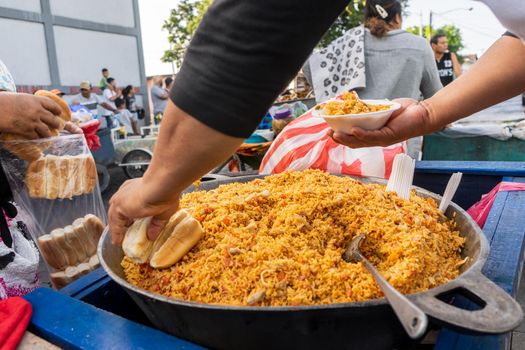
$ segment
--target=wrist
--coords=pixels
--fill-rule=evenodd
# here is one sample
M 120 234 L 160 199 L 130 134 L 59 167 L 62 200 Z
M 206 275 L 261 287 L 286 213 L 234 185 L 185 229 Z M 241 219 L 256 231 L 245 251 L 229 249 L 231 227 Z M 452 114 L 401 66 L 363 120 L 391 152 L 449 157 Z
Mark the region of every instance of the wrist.
M 152 205 L 157 205 L 170 204 L 177 200 L 183 190 L 176 186 L 177 182 L 172 180 L 175 178 L 175 174 L 166 168 L 157 168 L 150 166 L 142 178 L 144 198 L 145 203 Z
M 427 100 L 422 101 L 417 105 L 421 108 L 422 124 L 424 126 L 423 130 L 424 134 L 429 134 L 441 130 L 446 126 L 440 123 L 436 112 L 436 108 L 434 104 L 431 99 Z

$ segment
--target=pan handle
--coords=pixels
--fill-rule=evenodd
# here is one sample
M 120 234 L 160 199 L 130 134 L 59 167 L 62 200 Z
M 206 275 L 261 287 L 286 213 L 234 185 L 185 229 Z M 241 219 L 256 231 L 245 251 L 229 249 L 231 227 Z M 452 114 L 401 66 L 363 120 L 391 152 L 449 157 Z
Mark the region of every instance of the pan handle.
M 450 326 L 480 333 L 499 334 L 508 332 L 519 326 L 523 318 L 523 312 L 519 304 L 507 293 L 480 272 L 470 272 L 446 284 L 446 290 L 430 291 L 414 296 L 413 301 L 428 315 Z M 479 309 L 475 310 L 468 310 L 457 307 L 437 298 L 445 293 L 456 291 L 466 297 L 478 305 Z

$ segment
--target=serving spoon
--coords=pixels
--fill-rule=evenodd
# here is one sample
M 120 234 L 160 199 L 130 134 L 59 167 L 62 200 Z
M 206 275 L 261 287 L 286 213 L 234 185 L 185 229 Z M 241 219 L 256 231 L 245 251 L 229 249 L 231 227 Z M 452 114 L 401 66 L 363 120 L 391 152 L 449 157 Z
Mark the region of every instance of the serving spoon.
M 408 335 L 413 339 L 420 338 L 425 332 L 428 324 L 428 320 L 426 314 L 407 298 L 393 287 L 364 256 L 360 253 L 360 246 L 365 237 L 363 234 L 359 234 L 349 243 L 343 255 L 343 260 L 350 262 L 357 262 L 361 261 L 372 275 L 380 287 L 385 296 Z

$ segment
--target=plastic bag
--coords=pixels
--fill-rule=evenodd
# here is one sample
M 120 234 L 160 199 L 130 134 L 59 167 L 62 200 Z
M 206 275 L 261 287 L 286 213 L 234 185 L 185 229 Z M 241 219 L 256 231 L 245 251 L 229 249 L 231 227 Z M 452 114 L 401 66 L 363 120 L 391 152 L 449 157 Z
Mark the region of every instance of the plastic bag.
M 39 258 L 38 251 L 33 242 L 26 239 L 21 231 L 13 224 L 10 229 L 13 242 L 12 247 L 5 246 L 4 242 L 0 241 L 0 300 L 8 297 L 19 296 L 23 296 L 38 287 L 38 278 Z
M 525 191 L 525 183 L 506 182 L 502 182 L 497 185 L 487 194 L 482 195 L 481 200 L 476 203 L 466 211 L 476 222 L 481 228 L 483 228 L 498 192 L 511 191 Z
M 390 176 L 394 157 L 398 154 L 406 153 L 407 145 L 405 141 L 385 148 L 377 147 L 354 149 L 341 145 L 332 140 L 326 133 L 330 128 L 323 118 L 314 116 L 310 111 L 291 122 L 277 137 L 264 157 L 259 170 L 259 174 L 274 174 L 289 170 L 320 169 L 335 174 L 344 174 L 357 176 L 387 178 Z
M 31 235 L 36 242 L 49 269 L 52 283 L 56 288 L 60 288 L 97 267 L 96 247 L 106 221 L 106 213 L 99 189 L 96 166 L 83 135 L 70 135 L 37 140 L 4 142 L 0 143 L 0 158 L 13 194 L 14 200 L 23 211 L 30 214 L 30 219 L 25 221 Z

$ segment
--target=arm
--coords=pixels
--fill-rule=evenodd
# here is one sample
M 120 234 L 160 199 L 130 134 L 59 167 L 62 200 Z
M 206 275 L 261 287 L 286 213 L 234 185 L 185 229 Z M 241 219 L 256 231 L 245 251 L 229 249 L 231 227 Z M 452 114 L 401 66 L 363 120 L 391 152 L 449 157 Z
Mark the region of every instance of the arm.
M 169 98 L 169 94 L 164 90 L 159 88 L 155 89 L 153 89 L 153 93 L 157 98 L 165 100 Z
M 440 130 L 448 124 L 522 93 L 525 82 L 525 47 L 520 39 L 504 36 L 497 41 L 463 77 L 452 82 L 429 99 L 424 101 L 420 104 L 412 100 L 401 100 L 402 108 L 394 114 L 383 128 L 373 131 L 366 131 L 359 128 L 353 128 L 351 134 L 331 133 L 335 141 L 353 147 L 385 146 L 417 136 L 428 134 Z
M 420 90 L 424 98 L 429 98 L 433 96 L 436 92 L 443 88 L 438 72 L 433 52 L 427 42 L 425 42 L 424 57 L 424 65 L 422 78 L 420 86 Z
M 125 229 L 134 219 L 150 216 L 154 217 L 148 233 L 150 238 L 155 238 L 167 218 L 177 209 L 177 199 L 183 189 L 232 154 L 245 138 L 249 137 L 274 100 L 299 69 L 311 51 L 328 28 L 347 5 L 347 0 L 335 0 L 328 2 L 317 0 L 242 0 L 215 0 L 207 11 L 185 55 L 185 59 L 176 79 L 176 89 L 172 89 L 152 161 L 144 177 L 126 182 L 110 201 L 109 224 L 114 242 L 120 242 Z
M 232 154 L 242 142 L 244 138 L 237 138 L 225 135 L 203 124 L 177 107 L 170 101 L 167 106 L 152 160 L 143 178 L 127 181 L 113 197 L 110 202 L 109 215 L 110 228 L 114 243 L 121 243 L 129 218 L 137 218 L 151 216 L 157 217 L 151 222 L 149 234 L 151 238 L 156 237 L 165 222 L 177 208 L 179 194 L 195 180 L 199 178 Z M 129 197 L 137 199 L 130 201 Z
M 461 64 L 460 64 L 456 54 L 455 53 L 451 53 L 451 57 L 453 66 L 454 73 L 456 78 L 458 78 L 460 75 L 461 77 L 462 71 Z
M 104 108 L 115 113 L 117 110 L 110 105 L 106 102 L 101 102 L 100 105 Z

